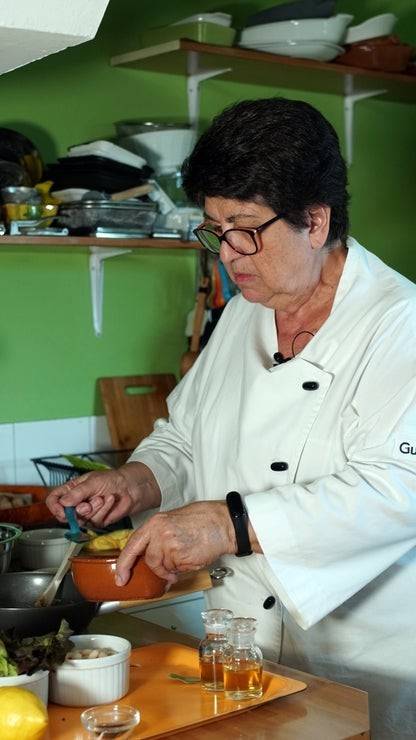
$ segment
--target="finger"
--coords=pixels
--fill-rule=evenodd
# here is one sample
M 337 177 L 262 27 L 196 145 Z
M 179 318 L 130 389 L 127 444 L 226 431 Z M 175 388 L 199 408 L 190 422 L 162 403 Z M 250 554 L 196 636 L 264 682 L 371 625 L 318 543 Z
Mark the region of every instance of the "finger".
M 167 582 L 165 588 L 165 594 L 170 589 L 172 585 L 174 585 L 178 580 L 178 576 L 174 573 L 170 573 L 168 577 L 166 579 Z
M 89 518 L 95 514 L 101 509 L 105 502 L 105 500 L 102 496 L 98 495 L 93 497 L 88 501 L 84 501 L 77 505 L 76 508 L 77 515 L 85 519 Z
M 53 489 L 46 498 L 46 504 L 52 513 L 59 521 L 64 522 L 66 521 L 64 510 L 64 505 L 61 500 L 64 496 L 70 495 L 73 488 L 78 484 L 82 477 L 85 481 L 85 476 L 81 476 L 81 477 L 73 479 L 60 486 Z
M 160 578 L 164 580 L 169 581 L 173 583 L 177 580 L 176 574 L 172 573 L 171 571 L 167 570 L 163 564 L 158 564 L 160 565 L 156 566 L 149 567 L 152 571 L 154 573 Z
M 151 541 L 145 552 L 144 557 L 146 563 L 151 570 L 162 579 L 169 580 L 174 573 L 174 566 L 169 566 L 167 567 L 158 540 L 155 545 Z
M 116 522 L 129 513 L 131 507 L 131 503 L 130 499 L 123 496 L 117 502 L 116 498 L 114 507 L 106 517 L 104 522 L 105 526 L 107 526 L 115 522 Z
M 117 561 L 116 568 L 116 574 L 115 579 L 116 585 L 121 586 L 126 584 L 130 577 L 130 572 L 137 558 L 146 548 L 150 538 L 150 534 L 144 526 L 142 529 L 136 531 L 130 538 L 126 546 L 122 551 Z
M 108 495 L 101 505 L 94 509 L 92 513 L 89 517 L 89 520 L 93 525 L 98 526 L 104 525 L 105 520 L 108 513 L 111 509 L 115 501 L 115 497 L 112 495 Z
M 90 499 L 97 495 L 99 489 L 98 486 L 97 478 L 92 477 L 91 473 L 81 476 L 73 482 L 73 486 L 69 487 L 72 482 L 71 480 L 68 484 L 68 488 L 61 493 L 60 502 L 63 506 L 73 506 L 75 507 L 82 502 Z

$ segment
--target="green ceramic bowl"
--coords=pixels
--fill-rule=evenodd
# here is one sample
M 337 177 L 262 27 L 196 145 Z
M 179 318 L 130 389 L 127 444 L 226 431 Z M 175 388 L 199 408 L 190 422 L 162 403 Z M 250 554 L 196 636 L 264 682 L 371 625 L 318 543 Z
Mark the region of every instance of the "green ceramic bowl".
M 214 44 L 226 46 L 232 46 L 236 33 L 236 29 L 231 28 L 212 23 L 202 22 L 193 22 L 151 29 L 146 31 L 141 34 L 141 43 L 143 47 L 155 45 L 181 38 L 187 38 L 201 43 Z

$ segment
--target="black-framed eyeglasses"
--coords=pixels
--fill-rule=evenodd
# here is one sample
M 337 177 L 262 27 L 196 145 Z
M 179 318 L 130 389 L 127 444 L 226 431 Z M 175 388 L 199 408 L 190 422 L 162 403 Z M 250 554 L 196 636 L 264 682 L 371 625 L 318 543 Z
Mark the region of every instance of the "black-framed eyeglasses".
M 203 247 L 213 253 L 217 254 L 220 252 L 221 244 L 223 240 L 235 251 L 244 255 L 252 255 L 259 251 L 261 244 L 256 240 L 256 236 L 268 227 L 280 219 L 284 217 L 283 213 L 270 219 L 256 228 L 249 229 L 239 228 L 232 228 L 225 231 L 220 235 L 209 229 L 200 226 L 192 231 Z

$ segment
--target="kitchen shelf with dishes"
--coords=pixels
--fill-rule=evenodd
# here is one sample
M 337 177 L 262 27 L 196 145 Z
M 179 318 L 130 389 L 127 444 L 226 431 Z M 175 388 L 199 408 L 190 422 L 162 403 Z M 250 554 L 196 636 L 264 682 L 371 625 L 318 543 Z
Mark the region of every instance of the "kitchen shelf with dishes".
M 92 320 L 94 332 L 97 337 L 102 335 L 103 325 L 104 271 L 104 260 L 119 256 L 133 251 L 150 249 L 163 250 L 200 250 L 199 243 L 195 241 L 183 241 L 175 239 L 143 238 L 138 239 L 114 238 L 108 239 L 89 236 L 80 237 L 72 236 L 53 237 L 49 236 L 18 236 L 2 235 L 0 239 L 0 247 L 36 247 L 42 250 L 53 248 L 66 248 L 72 251 L 90 251 L 89 266 L 92 313 Z
M 203 80 L 216 75 L 225 75 L 226 80 L 236 82 L 340 95 L 344 96 L 344 120 L 347 142 L 347 160 L 352 163 L 353 117 L 354 104 L 359 100 L 375 96 L 382 100 L 403 103 L 416 103 L 416 75 L 368 69 L 331 62 L 325 62 L 286 56 L 240 47 L 223 46 L 198 42 L 184 38 L 178 39 L 117 55 L 111 58 L 111 65 L 167 74 L 185 74 L 188 80 L 188 104 L 191 123 L 196 125 L 198 117 L 199 85 Z
M 4 235 L 0 237 L 0 247 L 6 248 L 12 246 L 28 246 L 42 248 L 56 247 L 85 250 L 91 247 L 97 247 L 101 249 L 115 248 L 133 250 L 149 249 L 166 250 L 199 250 L 200 248 L 198 241 L 190 241 L 166 238 L 114 238 L 108 239 L 91 236 L 16 236 Z

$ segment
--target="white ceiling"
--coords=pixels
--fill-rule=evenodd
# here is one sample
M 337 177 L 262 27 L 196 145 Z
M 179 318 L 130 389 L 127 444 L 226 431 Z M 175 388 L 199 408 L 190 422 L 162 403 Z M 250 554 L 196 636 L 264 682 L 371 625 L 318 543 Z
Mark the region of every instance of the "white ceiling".
M 7 72 L 71 46 L 77 45 L 94 38 L 108 4 L 108 0 L 41 0 L 0 0 L 0 74 Z

